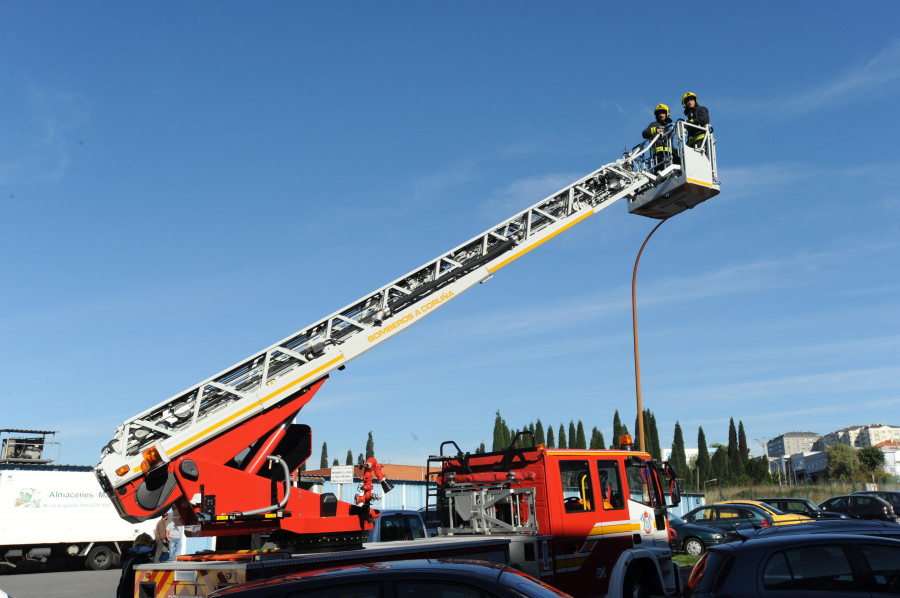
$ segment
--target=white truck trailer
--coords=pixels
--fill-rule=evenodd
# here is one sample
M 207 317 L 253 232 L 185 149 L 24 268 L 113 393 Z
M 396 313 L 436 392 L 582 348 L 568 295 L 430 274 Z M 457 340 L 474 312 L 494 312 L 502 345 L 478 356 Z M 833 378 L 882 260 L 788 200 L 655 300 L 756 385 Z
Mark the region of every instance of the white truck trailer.
M 0 574 L 36 569 L 46 569 L 53 565 L 81 563 L 88 568 L 98 570 L 108 569 L 118 562 L 119 555 L 128 550 L 139 533 L 147 532 L 152 535 L 156 519 L 133 525 L 121 519 L 98 482 L 90 466 L 58 465 L 59 446 L 53 431 L 0 429 Z

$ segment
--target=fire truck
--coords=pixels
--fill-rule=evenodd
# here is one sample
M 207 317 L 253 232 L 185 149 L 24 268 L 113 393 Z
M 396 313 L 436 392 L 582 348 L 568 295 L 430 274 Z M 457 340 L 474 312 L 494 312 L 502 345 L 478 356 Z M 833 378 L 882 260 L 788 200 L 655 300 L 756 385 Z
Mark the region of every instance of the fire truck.
M 497 536 L 539 534 L 542 541 L 535 551 L 538 558 L 526 558 L 530 555 L 513 553 L 513 563 L 526 572 L 575 596 L 676 595 L 680 587 L 678 568 L 672 564 L 667 528 L 667 509 L 681 502 L 676 473 L 669 463 L 657 463 L 647 453 L 634 451 L 629 435 L 621 437 L 619 450 L 555 449 L 525 441 L 521 432 L 508 450 L 476 455 L 462 452 L 452 440 L 441 444 L 441 454 L 429 457 L 429 476 L 434 470 L 437 484 L 429 496 L 429 511 L 436 520 L 440 536 Z M 456 449 L 445 455 L 446 446 Z
M 662 220 L 692 208 L 719 193 L 714 136 L 708 130 L 700 148 L 685 143 L 694 125 L 679 120 L 672 129 L 625 152 L 622 158 L 603 166 L 557 192 L 399 278 L 247 358 L 121 423 L 102 451 L 95 475 L 121 517 L 130 522 L 140 522 L 173 509 L 187 536 L 216 536 L 217 549 L 248 549 L 247 538 L 258 539 L 293 554 L 359 548 L 378 513 L 373 507 L 373 481 L 388 485 L 374 460 L 355 503 L 340 501 L 334 495 L 302 491 L 291 483 L 293 475 L 312 453 L 311 428 L 295 421 L 302 408 L 315 396 L 332 373 L 343 370 L 349 362 L 405 330 L 545 242 L 624 198 L 631 213 Z M 619 463 L 623 506 L 616 513 L 631 544 L 659 542 L 666 529 L 663 500 L 652 493 L 660 487 L 659 467 L 641 452 L 608 457 Z M 596 567 L 595 578 L 617 591 L 614 571 L 595 564 L 582 546 L 564 553 L 570 546 L 550 539 L 541 555 L 558 579 L 577 568 Z M 528 520 L 535 529 L 518 531 L 514 536 L 547 532 L 540 526 L 555 509 L 549 487 L 535 495 L 535 517 Z M 544 473 L 529 472 L 543 485 L 560 483 L 549 472 L 558 455 L 551 451 L 540 453 Z M 598 520 L 584 536 L 589 543 L 616 537 Z M 583 494 L 584 520 L 604 512 L 602 504 Z M 637 490 L 627 483 L 628 464 L 642 475 L 646 489 Z M 673 150 L 663 162 L 650 150 L 657 141 L 671 144 Z M 651 533 L 631 532 L 635 520 Z M 589 479 L 598 492 L 600 481 L 592 469 Z M 448 528 L 447 536 L 460 534 L 457 528 Z M 623 547 L 630 542 L 620 540 L 609 545 Z M 647 515 L 633 503 L 647 505 Z M 469 535 L 488 535 L 483 528 Z M 458 506 L 459 493 L 450 493 Z M 635 502 L 637 494 L 649 499 Z M 177 595 L 177 586 L 166 592 Z

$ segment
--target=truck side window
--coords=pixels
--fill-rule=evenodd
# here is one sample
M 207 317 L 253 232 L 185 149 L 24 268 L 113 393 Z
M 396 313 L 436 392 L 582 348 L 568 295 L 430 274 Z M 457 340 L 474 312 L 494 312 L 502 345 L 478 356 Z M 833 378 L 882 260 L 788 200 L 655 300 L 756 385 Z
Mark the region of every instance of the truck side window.
M 638 502 L 648 506 L 653 506 L 650 491 L 650 487 L 646 478 L 648 474 L 645 467 L 634 465 L 627 460 L 625 463 L 627 486 L 628 484 L 628 496 L 630 500 Z
M 566 512 L 581 512 L 594 510 L 594 497 L 592 487 L 591 476 L 588 461 L 584 460 L 570 460 L 559 462 L 564 508 Z
M 616 509 L 623 509 L 625 506 L 625 502 L 622 492 L 622 485 L 620 469 L 616 460 L 597 460 L 597 467 L 600 483 L 600 503 L 605 510 Z

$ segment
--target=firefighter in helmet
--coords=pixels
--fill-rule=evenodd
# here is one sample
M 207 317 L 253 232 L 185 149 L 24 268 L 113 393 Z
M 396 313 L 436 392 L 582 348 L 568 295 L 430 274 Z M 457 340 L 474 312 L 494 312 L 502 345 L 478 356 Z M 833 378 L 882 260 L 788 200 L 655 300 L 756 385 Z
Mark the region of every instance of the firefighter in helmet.
M 654 138 L 660 133 L 661 135 L 654 144 L 652 150 L 654 158 L 655 170 L 661 170 L 672 161 L 672 141 L 670 128 L 672 124 L 672 120 L 669 116 L 669 109 L 667 105 L 659 103 L 654 110 L 655 119 L 642 133 L 642 137 L 649 140 Z
M 682 103 L 684 107 L 684 113 L 688 123 L 698 126 L 705 127 L 709 126 L 709 116 L 707 108 L 699 105 L 697 97 L 693 92 L 688 92 L 683 95 Z M 706 137 L 706 130 L 693 127 L 688 127 L 687 136 L 687 144 L 692 147 L 697 148 L 702 146 Z

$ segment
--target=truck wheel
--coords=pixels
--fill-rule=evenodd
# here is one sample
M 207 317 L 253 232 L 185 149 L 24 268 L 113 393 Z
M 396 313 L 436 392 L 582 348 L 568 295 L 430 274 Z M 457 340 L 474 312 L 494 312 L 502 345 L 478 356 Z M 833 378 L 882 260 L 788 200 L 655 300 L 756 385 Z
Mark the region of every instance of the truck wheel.
M 644 581 L 640 579 L 641 572 L 640 568 L 636 566 L 628 567 L 623 585 L 623 596 L 626 598 L 651 598 L 651 588 Z
M 99 545 L 92 548 L 89 552 L 86 558 L 86 567 L 93 570 L 106 570 L 112 567 L 114 559 L 114 555 L 111 549 L 106 546 Z
M 689 555 L 693 556 L 697 556 L 701 555 L 704 551 L 704 547 L 703 542 L 696 538 L 687 538 L 684 543 L 684 552 Z

